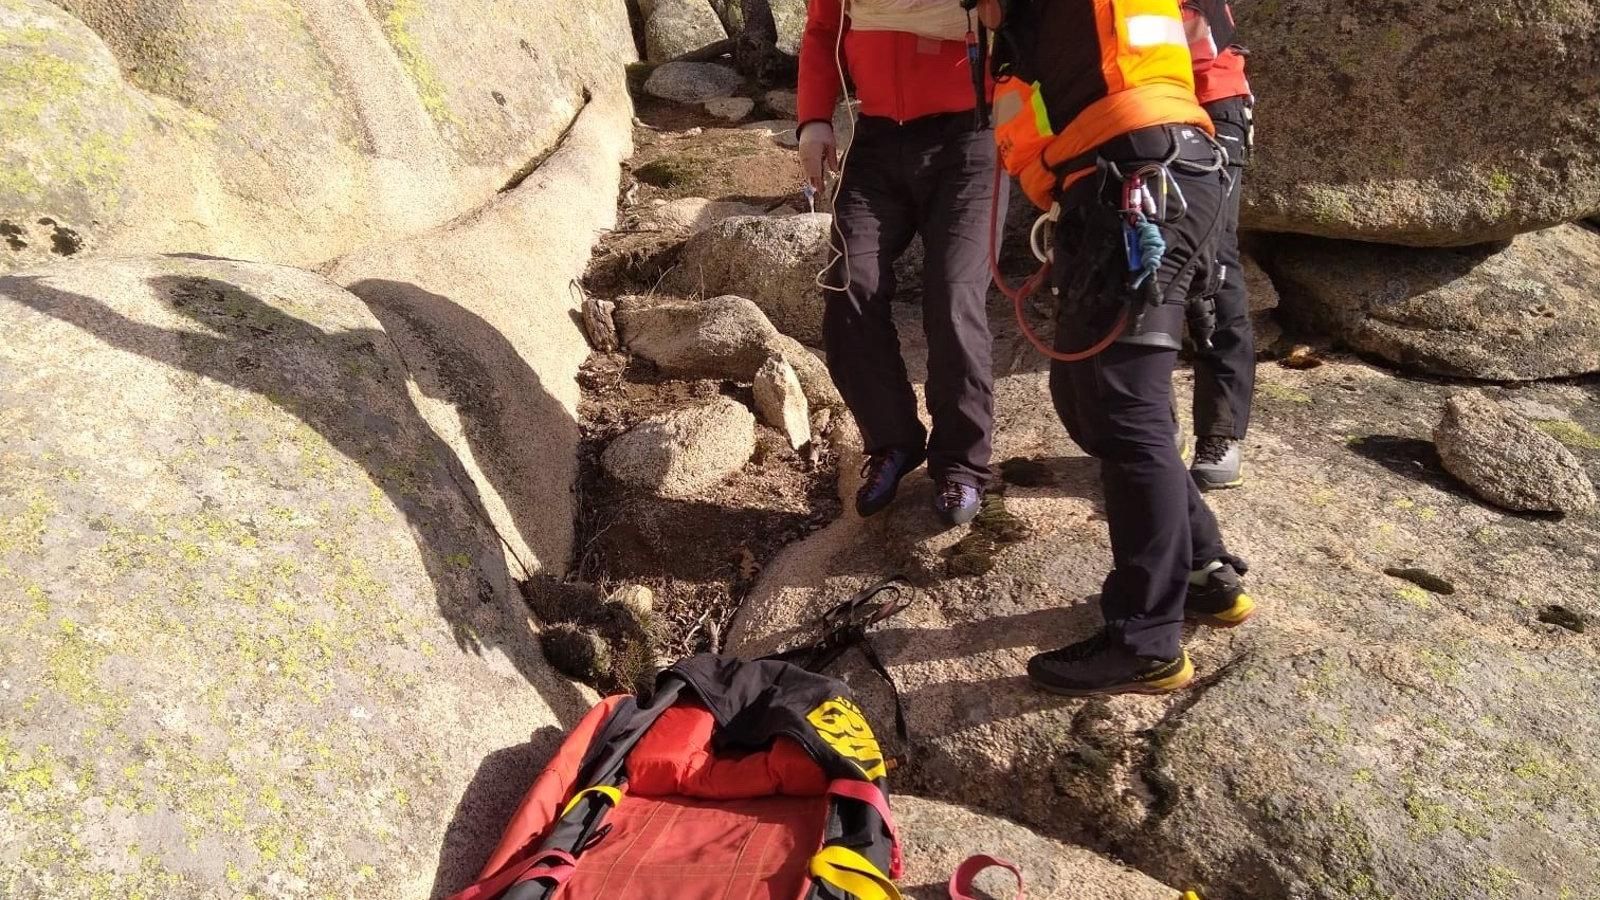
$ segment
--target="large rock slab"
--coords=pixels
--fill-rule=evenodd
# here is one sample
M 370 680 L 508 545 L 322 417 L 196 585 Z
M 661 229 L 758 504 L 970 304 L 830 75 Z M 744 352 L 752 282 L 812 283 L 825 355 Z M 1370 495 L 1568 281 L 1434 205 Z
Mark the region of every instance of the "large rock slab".
M 73 235 L 65 244 L 86 252 L 184 251 L 312 265 L 374 240 L 400 237 L 435 227 L 478 205 L 555 144 L 590 95 L 624 91 L 623 65 L 634 53 L 625 7 L 612 3 L 575 12 L 557 5 L 456 2 L 305 0 L 15 0 L 0 10 L 0 110 L 6 122 L 0 145 L 0 223 L 34 231 L 45 218 Z M 49 232 L 0 242 L 0 271 L 63 254 Z
M 978 854 L 992 854 L 1020 865 L 1027 882 L 1027 896 L 1041 898 L 1071 898 L 1085 900 L 1178 900 L 1178 892 L 1134 871 L 1081 848 L 1050 839 L 1013 822 L 953 804 L 897 794 L 892 797 L 892 807 L 904 841 L 905 873 L 900 883 L 904 895 L 915 900 L 948 900 L 947 881 L 965 859 Z M 999 870 L 980 876 L 977 887 L 996 899 L 1013 897 L 1016 883 L 1009 874 Z
M 665 373 L 687 378 L 716 378 L 751 383 L 760 367 L 774 355 L 792 366 L 812 407 L 841 407 L 842 401 L 824 364 L 799 342 L 778 332 L 759 307 L 746 298 L 728 295 L 697 303 L 653 302 L 648 298 L 633 296 L 620 298 L 616 319 L 622 339 L 629 350 L 655 363 Z
M 1427 437 L 1449 389 L 1334 356 L 1311 371 L 1262 366 L 1247 486 L 1210 499 L 1233 549 L 1252 561 L 1251 588 L 1262 610 L 1257 622 L 1233 632 L 1196 631 L 1185 639 L 1201 675 L 1195 689 L 1174 697 L 1067 700 L 1032 690 L 1023 673 L 1030 654 L 1084 637 L 1101 623 L 1094 599 L 1110 560 L 1096 465 L 1072 448 L 1051 412 L 1043 367 L 998 309 L 994 318 L 998 377 L 996 459 L 1029 458 L 1034 466 L 1007 465 L 1006 517 L 993 509 L 976 529 L 944 530 L 926 509 L 932 488 L 921 474 L 906 480 L 898 504 L 874 519 L 840 521 L 774 559 L 729 633 L 733 652 L 757 654 L 813 636 L 820 613 L 879 577 L 899 571 L 914 579 L 913 606 L 872 636 L 906 700 L 912 739 L 908 765 L 896 772 L 897 789 L 1011 817 L 1056 838 L 1119 857 L 1157 880 L 1218 900 L 1271 897 L 1334 898 L 1480 896 L 1494 883 L 1504 896 L 1579 896 L 1600 874 L 1600 719 L 1586 700 L 1600 687 L 1600 651 L 1590 638 L 1544 622 L 1555 605 L 1589 616 L 1600 566 L 1600 528 L 1586 516 L 1557 521 L 1503 515 L 1467 495 L 1440 466 Z M 1527 385 L 1519 395 L 1592 426 L 1592 386 Z M 852 654 L 840 666 L 874 721 L 893 721 L 888 693 L 865 664 Z M 1422 569 L 1448 579 L 1456 593 L 1437 594 L 1384 570 Z M 909 369 L 922 371 L 914 340 Z
M 679 266 L 668 279 L 680 290 L 704 295 L 735 294 L 747 297 L 763 310 L 778 330 L 809 345 L 822 344 L 822 289 L 816 283 L 819 272 L 828 264 L 831 217 L 820 212 L 780 217 L 731 217 L 692 237 L 682 252 Z
M 1238 4 L 1241 41 L 1250 48 L 1251 82 L 1258 96 L 1257 152 L 1246 182 L 1244 222 L 1246 228 L 1424 246 L 1468 245 L 1581 219 L 1600 209 L 1600 83 L 1600 13 L 1593 2 L 1487 0 L 1465 6 L 1429 0 L 1288 1 Z
M 1564 377 L 1600 371 L 1600 234 L 1579 225 L 1567 225 L 1518 237 L 1508 244 L 1456 249 L 1418 249 L 1305 239 L 1279 241 L 1271 264 L 1284 295 L 1280 312 L 1302 327 L 1333 336 L 1350 347 L 1407 368 L 1434 374 L 1492 380 L 1521 380 Z
M 1596 504 L 1595 489 L 1577 458 L 1561 443 L 1528 420 L 1478 392 L 1464 392 L 1451 398 L 1433 435 L 1443 466 L 1480 496 L 1494 504 L 1515 511 L 1575 513 L 1591 510 Z
M 0 595 L 0 881 L 7 896 L 355 896 L 372 893 L 421 898 L 455 889 L 480 864 L 549 739 L 583 711 L 585 695 L 549 672 L 495 535 L 451 469 L 457 463 L 411 402 L 404 362 L 364 303 L 318 275 L 264 265 L 168 258 L 129 258 L 68 263 L 0 278 Z M 482 716 L 485 702 L 505 715 Z
M 462 219 L 418 237 L 363 249 L 331 264 L 331 277 L 368 302 L 412 365 L 424 416 L 455 451 L 507 546 L 511 566 L 523 574 L 564 575 L 571 557 L 576 512 L 578 371 L 590 349 L 577 320 L 583 296 L 573 285 L 585 272 L 596 235 L 614 225 L 620 162 L 631 149 L 630 105 L 619 95 L 596 96 L 573 124 L 560 148 L 518 185 Z

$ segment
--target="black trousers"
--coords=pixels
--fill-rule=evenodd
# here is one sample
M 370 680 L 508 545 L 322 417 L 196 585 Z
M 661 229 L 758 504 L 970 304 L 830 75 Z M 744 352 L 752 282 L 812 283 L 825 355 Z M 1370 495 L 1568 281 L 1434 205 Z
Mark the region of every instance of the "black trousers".
M 1142 320 L 1168 332 L 1166 342 L 1152 332 L 1122 340 L 1088 361 L 1052 363 L 1049 388 L 1057 412 L 1074 441 L 1099 462 L 1114 566 L 1102 585 L 1101 602 L 1104 618 L 1132 652 L 1171 659 L 1178 654 L 1189 573 L 1227 554 L 1217 522 L 1189 475 L 1174 440 L 1171 375 L 1178 355 L 1176 331 L 1181 329 L 1183 303 L 1194 279 L 1205 277 L 1203 260 L 1215 218 L 1222 214 L 1223 188 L 1221 174 L 1189 175 L 1174 171 L 1189 208 L 1183 219 L 1161 229 L 1169 249 L 1155 278 L 1157 292 L 1170 302 L 1146 310 Z M 1057 289 L 1063 294 L 1055 344 L 1059 351 L 1079 351 L 1096 343 L 1130 301 L 1120 223 L 1113 211 L 1121 185 L 1098 175 L 1078 181 L 1061 199 L 1062 219 L 1056 234 Z M 1117 160 L 1125 172 L 1142 160 Z
M 1210 347 L 1198 346 L 1194 362 L 1195 386 L 1193 411 L 1196 435 L 1243 439 L 1249 427 L 1255 378 L 1255 345 L 1239 244 L 1238 231 L 1243 178 L 1250 150 L 1251 130 L 1249 99 L 1240 97 L 1209 104 L 1207 108 L 1217 128 L 1219 142 L 1228 152 L 1228 170 L 1233 189 L 1224 207 L 1224 218 L 1217 246 L 1217 260 L 1223 275 L 1220 289 L 1215 296 L 1216 326 Z
M 977 130 L 971 113 L 928 116 L 901 125 L 887 119 L 864 117 L 859 122 L 836 202 L 833 239 L 841 257 L 828 271 L 826 283 L 843 290 L 825 291 L 824 338 L 829 372 L 860 427 L 868 454 L 895 449 L 927 450 L 930 473 L 982 487 L 989 480 L 993 422 L 991 339 L 986 311 L 991 205 L 1000 202 L 999 220 L 1003 222 L 1007 180 L 998 199 L 993 196 L 996 151 L 992 132 Z M 923 277 L 923 322 L 929 351 L 926 401 L 933 428 L 930 435 L 919 418 L 890 307 L 896 288 L 893 264 L 917 233 L 922 237 L 926 255 Z

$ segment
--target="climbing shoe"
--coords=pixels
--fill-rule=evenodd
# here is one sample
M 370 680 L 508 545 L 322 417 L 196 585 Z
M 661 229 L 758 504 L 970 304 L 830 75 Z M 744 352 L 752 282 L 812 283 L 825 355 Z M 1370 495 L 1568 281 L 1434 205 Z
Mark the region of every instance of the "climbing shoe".
M 1163 694 L 1178 690 L 1188 685 L 1194 678 L 1194 668 L 1187 654 L 1181 650 L 1176 658 L 1168 659 L 1142 656 L 1132 652 L 1110 631 L 1104 629 L 1084 641 L 1056 650 L 1035 655 L 1028 663 L 1028 677 L 1037 687 L 1053 693 L 1069 696 L 1115 695 L 1128 693 L 1145 694 Z
M 1194 456 L 1191 466 L 1191 474 L 1195 482 L 1202 490 L 1219 489 L 1237 487 L 1243 484 L 1242 467 L 1242 442 L 1227 437 L 1203 436 L 1196 440 Z
M 951 527 L 970 523 L 980 510 L 982 502 L 982 493 L 978 488 L 947 477 L 939 479 L 933 499 L 933 507 L 940 521 Z
M 1255 613 L 1255 603 L 1245 591 L 1241 580 L 1244 564 L 1231 561 L 1214 561 L 1204 568 L 1191 574 L 1185 604 L 1185 618 L 1215 628 L 1233 628 L 1244 624 Z
M 924 462 L 923 453 L 897 449 L 871 455 L 863 466 L 862 475 L 864 480 L 856 496 L 856 506 L 858 514 L 863 517 L 870 517 L 890 505 L 896 495 L 900 481 Z

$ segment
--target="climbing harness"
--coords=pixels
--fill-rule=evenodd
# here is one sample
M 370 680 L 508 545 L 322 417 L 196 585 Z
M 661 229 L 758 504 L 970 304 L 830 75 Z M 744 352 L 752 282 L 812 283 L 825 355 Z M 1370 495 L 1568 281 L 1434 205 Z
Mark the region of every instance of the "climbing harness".
M 1145 311 L 1167 300 L 1155 290 L 1155 280 L 1168 248 L 1160 226 L 1173 224 L 1189 214 L 1189 205 L 1172 170 L 1200 175 L 1219 173 L 1224 180 L 1224 197 L 1195 252 L 1170 282 L 1172 287 L 1183 286 L 1201 261 L 1209 256 L 1224 217 L 1222 211 L 1236 186 L 1226 170 L 1226 152 L 1210 135 L 1205 136 L 1215 155 L 1210 163 L 1182 159 L 1176 146 L 1163 161 L 1145 164 L 1126 174 L 1114 162 L 1098 157 L 1094 164 L 1102 178 L 1121 182 L 1121 200 L 1117 212 L 1122 225 L 1122 242 L 1127 265 L 1130 299 L 1106 334 L 1083 351 L 1064 352 L 1054 349 L 1035 332 L 1027 319 L 1027 301 L 1048 283 L 1054 269 L 1053 230 L 1063 213 L 1059 201 L 1036 219 L 1029 235 L 1030 250 L 1041 266 L 1019 286 L 1010 285 L 997 264 L 1000 227 L 997 202 L 991 206 L 989 263 L 994 284 L 1013 302 L 1016 319 L 1023 335 L 1037 351 L 1055 361 L 1081 362 L 1099 355 L 1130 331 L 1139 332 Z M 1217 272 L 1209 271 L 1206 287 L 1188 302 L 1189 321 L 1197 343 L 1208 347 L 1215 328 L 1214 285 Z M 1006 169 L 997 162 L 992 196 L 998 197 Z M 1076 175 L 1087 175 L 1087 168 L 1064 176 L 1068 182 Z
M 895 708 L 895 724 L 902 751 L 900 756 L 887 760 L 891 770 L 904 762 L 910 746 L 910 733 L 901 696 L 897 686 L 867 634 L 870 628 L 899 614 L 911 605 L 913 597 L 903 590 L 907 582 L 902 576 L 895 575 L 863 590 L 823 613 L 818 622 L 820 635 L 816 640 L 772 655 L 767 658 L 797 665 L 809 671 L 821 673 L 852 647 L 859 647 L 870 666 L 889 687 Z

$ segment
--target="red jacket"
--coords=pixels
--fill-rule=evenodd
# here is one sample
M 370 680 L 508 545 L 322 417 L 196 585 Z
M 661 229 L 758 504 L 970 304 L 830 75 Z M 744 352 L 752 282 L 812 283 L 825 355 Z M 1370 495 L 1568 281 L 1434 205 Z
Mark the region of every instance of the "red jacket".
M 811 121 L 831 121 L 841 88 L 836 49 L 853 80 L 861 114 L 903 122 L 929 115 L 974 110 L 976 100 L 966 48 L 962 41 L 942 41 L 896 31 L 853 31 L 845 18 L 843 44 L 840 49 L 841 0 L 810 0 L 806 26 L 800 50 L 798 88 L 798 118 L 802 126 Z
M 1230 5 L 1226 0 L 1184 0 L 1182 11 L 1193 63 L 1197 98 L 1202 105 L 1252 94 L 1245 73 L 1246 54 L 1235 42 L 1236 30 Z

